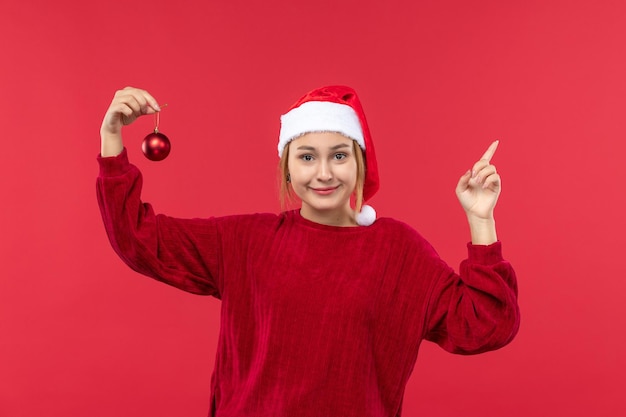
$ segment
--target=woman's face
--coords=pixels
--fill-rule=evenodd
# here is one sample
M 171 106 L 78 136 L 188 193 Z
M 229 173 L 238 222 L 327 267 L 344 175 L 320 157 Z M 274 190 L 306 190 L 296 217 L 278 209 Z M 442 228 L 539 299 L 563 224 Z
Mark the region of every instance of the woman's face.
M 302 201 L 301 215 L 305 218 L 318 223 L 339 226 L 349 226 L 355 224 L 350 204 L 350 198 L 355 189 L 357 176 L 357 169 L 352 140 L 338 133 L 330 132 L 308 133 L 292 141 L 289 145 L 288 169 L 292 187 L 295 193 Z

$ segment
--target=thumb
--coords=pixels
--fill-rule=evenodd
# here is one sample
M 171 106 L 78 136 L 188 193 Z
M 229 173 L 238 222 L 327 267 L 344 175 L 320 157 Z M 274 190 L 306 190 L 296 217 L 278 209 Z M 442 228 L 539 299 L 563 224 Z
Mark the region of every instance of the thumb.
M 469 182 L 471 178 L 471 172 L 469 169 L 465 174 L 461 176 L 457 184 L 456 189 L 456 193 L 458 194 L 464 191 L 468 188 L 469 188 Z

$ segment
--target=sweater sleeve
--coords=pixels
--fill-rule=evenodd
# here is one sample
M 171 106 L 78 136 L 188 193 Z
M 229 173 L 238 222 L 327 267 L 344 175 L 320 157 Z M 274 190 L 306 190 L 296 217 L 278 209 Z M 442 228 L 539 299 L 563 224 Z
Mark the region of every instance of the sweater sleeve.
M 192 293 L 220 297 L 220 289 L 218 269 L 219 239 L 216 225 L 208 219 L 177 219 L 155 213 L 151 205 L 141 202 L 142 176 L 138 168 L 129 163 L 126 148 L 116 157 L 98 157 L 100 170 L 96 185 L 99 206 L 107 235 L 114 250 L 126 264 L 136 271 L 178 288 Z
M 491 245 L 483 246 L 468 244 L 468 258 L 461 263 L 459 276 L 452 272 L 445 274 L 436 281 L 430 296 L 427 318 L 427 333 L 425 338 L 436 343 L 449 352 L 461 354 L 474 354 L 501 348 L 512 340 L 519 328 L 520 318 L 517 296 L 518 292 L 515 273 L 512 267 L 502 256 L 501 243 L 497 242 Z

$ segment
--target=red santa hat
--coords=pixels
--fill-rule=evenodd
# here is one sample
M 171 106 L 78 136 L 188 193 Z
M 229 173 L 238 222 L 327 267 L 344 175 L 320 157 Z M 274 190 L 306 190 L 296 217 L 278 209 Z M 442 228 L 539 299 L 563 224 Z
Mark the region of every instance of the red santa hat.
M 286 114 L 281 116 L 281 127 L 278 145 L 278 153 L 280 158 L 286 145 L 292 140 L 307 133 L 316 132 L 337 132 L 356 141 L 364 152 L 365 164 L 365 178 L 363 190 L 363 198 L 366 202 L 376 193 L 379 188 L 378 172 L 373 143 L 362 106 L 354 89 L 346 86 L 326 86 L 309 92 L 293 104 Z M 357 224 L 365 226 L 370 225 L 376 220 L 376 213 L 371 206 L 365 205 L 357 215 Z

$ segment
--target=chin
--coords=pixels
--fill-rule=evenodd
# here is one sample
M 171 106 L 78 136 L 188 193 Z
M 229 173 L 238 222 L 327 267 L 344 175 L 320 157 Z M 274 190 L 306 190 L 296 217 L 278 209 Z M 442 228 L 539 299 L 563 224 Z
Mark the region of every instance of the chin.
M 350 207 L 347 202 L 333 202 L 329 201 L 327 202 L 307 202 L 307 204 L 311 210 L 321 213 L 342 212 L 346 212 L 346 207 Z

